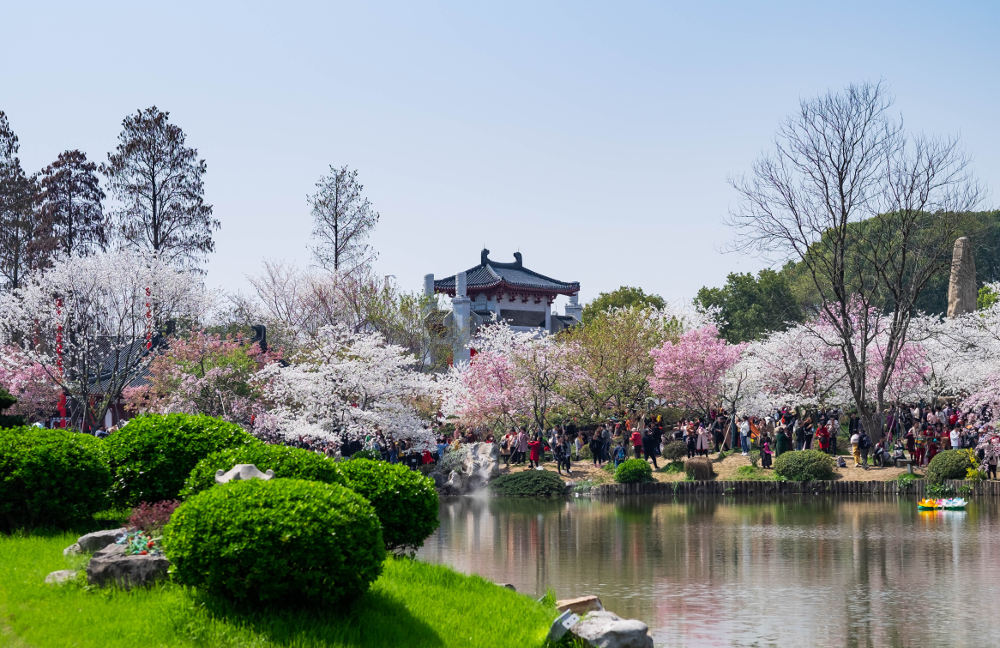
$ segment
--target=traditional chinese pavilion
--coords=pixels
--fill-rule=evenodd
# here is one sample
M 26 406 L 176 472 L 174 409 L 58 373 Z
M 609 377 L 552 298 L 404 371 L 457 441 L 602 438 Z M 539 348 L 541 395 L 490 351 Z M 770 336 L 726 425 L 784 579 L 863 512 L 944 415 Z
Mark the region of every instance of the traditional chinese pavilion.
M 507 321 L 514 330 L 534 332 L 556 332 L 581 321 L 582 307 L 578 303 L 579 283 L 560 281 L 524 267 L 522 256 L 519 252 L 514 253 L 514 261 L 509 263 L 498 262 L 489 258 L 489 250 L 483 249 L 478 265 L 448 277 L 436 280 L 433 274 L 425 275 L 425 295 L 446 294 L 452 298 L 452 310 L 448 319 L 455 335 L 454 359 L 458 362 L 469 359 L 468 345 L 471 335 L 479 325 L 498 319 Z M 559 295 L 568 296 L 570 301 L 565 308 L 565 315 L 552 313 L 552 304 Z

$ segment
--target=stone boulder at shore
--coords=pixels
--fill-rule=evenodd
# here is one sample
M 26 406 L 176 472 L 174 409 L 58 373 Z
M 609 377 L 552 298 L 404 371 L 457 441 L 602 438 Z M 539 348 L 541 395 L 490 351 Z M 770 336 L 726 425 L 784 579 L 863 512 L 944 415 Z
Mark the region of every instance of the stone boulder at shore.
M 442 493 L 446 495 L 463 495 L 485 488 L 488 482 L 500 474 L 499 457 L 499 446 L 495 443 L 479 442 L 463 445 L 457 450 L 449 451 L 449 460 L 447 464 L 454 467 L 446 476 L 441 474 L 435 477 L 435 481 Z M 456 453 L 460 453 L 457 459 L 452 457 Z
M 653 648 L 653 639 L 648 633 L 648 626 L 643 622 L 632 619 L 623 619 L 608 611 L 595 611 L 587 614 L 576 624 L 571 628 L 570 632 L 596 648 Z

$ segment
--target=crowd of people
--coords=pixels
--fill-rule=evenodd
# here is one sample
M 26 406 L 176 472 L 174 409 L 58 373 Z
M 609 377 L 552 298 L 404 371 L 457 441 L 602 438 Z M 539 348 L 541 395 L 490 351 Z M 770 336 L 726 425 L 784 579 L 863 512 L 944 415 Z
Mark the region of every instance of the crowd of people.
M 600 468 L 607 462 L 616 466 L 630 456 L 648 461 L 656 469 L 665 444 L 672 441 L 684 442 L 688 459 L 720 452 L 759 453 L 761 468 L 770 469 L 775 458 L 788 451 L 814 449 L 837 457 L 839 467 L 847 467 L 852 460 L 855 467 L 863 468 L 910 464 L 916 467 L 925 466 L 942 450 L 964 448 L 978 449 L 980 459 L 987 464 L 988 473 L 996 478 L 998 452 L 985 454 L 981 449 L 989 442 L 1000 443 L 988 412 L 967 412 L 952 404 L 934 406 L 916 404 L 892 409 L 886 414 L 875 434 L 871 434 L 858 415 L 831 408 L 781 408 L 763 416 L 734 416 L 722 410 L 711 412 L 705 417 L 683 419 L 666 429 L 661 417 L 612 419 L 591 429 L 580 429 L 571 424 L 554 426 L 551 430 L 529 432 L 528 427 L 512 427 L 501 436 L 469 429 L 454 431 L 451 436 L 440 436 L 438 451 L 428 461 L 433 461 L 442 456 L 451 443 L 498 442 L 502 466 L 537 468 L 545 461 L 552 461 L 560 474 L 572 475 L 573 462 L 585 460 Z

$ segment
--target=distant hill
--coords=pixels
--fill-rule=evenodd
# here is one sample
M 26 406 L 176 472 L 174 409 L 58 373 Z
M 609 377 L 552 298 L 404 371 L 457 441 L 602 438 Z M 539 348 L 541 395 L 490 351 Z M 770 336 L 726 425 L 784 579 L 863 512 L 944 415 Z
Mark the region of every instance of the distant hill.
M 727 323 L 719 329 L 730 342 L 758 339 L 770 331 L 780 329 L 782 320 L 799 321 L 813 311 L 818 301 L 817 291 L 803 264 L 790 262 L 777 271 L 765 270 L 755 276 L 750 274 L 729 274 L 726 285 L 720 288 L 702 288 L 695 299 L 695 304 L 702 308 L 714 307 L 720 309 L 722 320 Z M 1000 280 L 1000 211 L 962 213 L 957 236 L 968 236 L 973 244 L 978 285 Z M 946 313 L 950 268 L 946 265 L 929 282 L 917 301 L 917 309 L 926 313 L 941 314 Z M 933 227 L 933 217 L 928 216 L 928 227 Z M 864 223 L 853 223 L 851 227 L 864 227 Z M 766 304 L 755 303 L 762 299 L 769 300 Z

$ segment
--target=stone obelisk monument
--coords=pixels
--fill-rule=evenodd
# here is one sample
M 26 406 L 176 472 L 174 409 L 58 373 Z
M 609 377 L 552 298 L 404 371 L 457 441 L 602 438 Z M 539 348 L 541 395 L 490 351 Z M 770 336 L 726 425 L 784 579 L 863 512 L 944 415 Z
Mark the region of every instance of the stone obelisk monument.
M 951 318 L 976 310 L 978 293 L 972 244 L 968 237 L 960 237 L 955 242 L 953 250 L 948 296 L 948 305 L 947 316 Z

